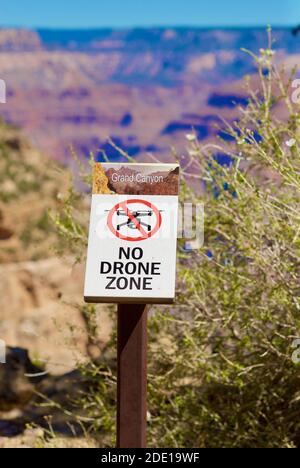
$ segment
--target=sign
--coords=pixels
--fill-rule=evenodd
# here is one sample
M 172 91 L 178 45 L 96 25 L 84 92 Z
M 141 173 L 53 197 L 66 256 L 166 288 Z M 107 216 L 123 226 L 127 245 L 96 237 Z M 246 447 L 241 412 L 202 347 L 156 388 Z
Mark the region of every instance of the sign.
M 84 297 L 86 302 L 125 303 L 173 303 L 175 296 L 178 207 L 179 175 L 179 166 L 166 164 L 124 164 L 96 163 L 94 169 L 91 214 Z

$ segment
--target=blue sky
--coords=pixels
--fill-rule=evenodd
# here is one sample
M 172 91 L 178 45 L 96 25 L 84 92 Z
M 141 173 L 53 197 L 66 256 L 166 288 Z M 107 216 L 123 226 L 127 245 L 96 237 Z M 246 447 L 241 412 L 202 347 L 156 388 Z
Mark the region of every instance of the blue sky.
M 300 0 L 179 0 L 53 0 L 49 1 L 35 0 L 0 0 L 0 26 L 47 27 L 55 28 L 64 27 L 70 28 L 75 27 L 85 28 L 90 27 L 116 27 L 180 25 L 207 26 L 223 26 L 260 25 L 264 26 L 269 23 L 273 25 L 292 25 L 300 23 Z

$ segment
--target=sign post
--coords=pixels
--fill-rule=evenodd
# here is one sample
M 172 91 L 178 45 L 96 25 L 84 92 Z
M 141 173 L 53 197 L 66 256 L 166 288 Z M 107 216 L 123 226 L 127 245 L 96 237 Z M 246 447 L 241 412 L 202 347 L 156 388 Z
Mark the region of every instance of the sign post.
M 118 306 L 118 398 L 117 421 L 117 448 L 146 448 L 147 401 L 147 306 L 143 305 L 130 305 L 124 304 Z
M 179 165 L 169 164 L 104 164 L 96 163 L 94 169 L 93 188 L 84 298 L 87 303 L 118 303 L 118 399 L 117 422 L 117 444 L 119 448 L 146 448 L 147 407 L 146 403 L 147 383 L 147 312 L 149 304 L 173 304 L 175 296 L 179 177 Z

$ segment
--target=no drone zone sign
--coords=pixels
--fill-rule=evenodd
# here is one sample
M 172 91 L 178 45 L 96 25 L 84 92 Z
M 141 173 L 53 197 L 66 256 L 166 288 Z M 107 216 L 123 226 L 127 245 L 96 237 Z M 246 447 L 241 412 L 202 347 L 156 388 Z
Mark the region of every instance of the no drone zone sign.
M 94 168 L 92 201 L 84 297 L 86 302 L 157 304 L 173 303 L 175 296 L 178 207 L 179 177 L 179 166 L 166 164 L 103 164 L 97 163 Z

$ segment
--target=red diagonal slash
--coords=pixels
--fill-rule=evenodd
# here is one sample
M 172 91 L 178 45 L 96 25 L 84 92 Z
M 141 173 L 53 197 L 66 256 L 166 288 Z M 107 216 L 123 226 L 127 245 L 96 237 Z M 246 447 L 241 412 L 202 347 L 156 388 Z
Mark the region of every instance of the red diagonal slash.
M 133 214 L 128 208 L 126 202 L 122 202 L 124 203 L 120 203 L 120 207 L 123 208 L 124 211 L 127 217 L 132 221 L 135 226 L 141 233 L 144 238 L 147 238 L 148 236 L 148 235 L 136 218 L 135 218 Z
M 162 222 L 162 217 L 160 212 L 156 206 L 152 205 L 149 201 L 138 199 L 129 199 L 131 200 L 124 201 L 115 205 L 109 213 L 108 217 L 107 222 L 108 227 L 113 234 L 120 239 L 126 241 L 133 242 L 137 242 L 146 240 L 154 236 L 159 230 L 161 226 Z M 147 233 L 140 224 L 128 207 L 131 204 L 141 204 L 151 209 L 155 213 L 156 217 L 156 223 L 151 232 Z M 119 232 L 115 228 L 113 224 L 113 216 L 119 209 L 123 210 L 125 214 L 138 230 L 141 234 L 141 237 L 136 237 L 124 236 Z

